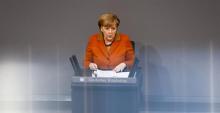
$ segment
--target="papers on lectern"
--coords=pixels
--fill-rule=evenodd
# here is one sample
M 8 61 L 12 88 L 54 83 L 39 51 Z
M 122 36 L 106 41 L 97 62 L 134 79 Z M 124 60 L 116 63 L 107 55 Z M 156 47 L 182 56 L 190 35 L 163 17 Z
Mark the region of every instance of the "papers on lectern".
M 105 77 L 114 78 L 128 78 L 129 74 L 129 72 L 120 72 L 116 73 L 115 71 L 109 70 L 97 70 L 96 72 L 95 70 L 92 76 L 94 77 L 98 77 L 107 78 Z

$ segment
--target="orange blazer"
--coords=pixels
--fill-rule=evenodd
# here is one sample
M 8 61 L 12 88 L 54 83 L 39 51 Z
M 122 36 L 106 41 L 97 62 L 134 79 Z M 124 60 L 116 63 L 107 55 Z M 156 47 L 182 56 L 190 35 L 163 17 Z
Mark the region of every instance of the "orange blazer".
M 96 63 L 98 67 L 98 69 L 113 69 L 119 64 L 123 62 L 126 64 L 129 69 L 132 67 L 134 60 L 135 55 L 134 52 L 132 45 L 128 36 L 124 34 L 116 34 L 115 40 L 114 41 L 111 46 L 110 50 L 107 50 L 107 49 L 104 43 L 104 40 L 101 33 L 99 35 L 99 33 L 91 36 L 89 40 L 87 45 L 86 50 L 84 61 L 84 67 L 85 69 L 89 69 L 89 65 L 92 61 L 92 63 Z

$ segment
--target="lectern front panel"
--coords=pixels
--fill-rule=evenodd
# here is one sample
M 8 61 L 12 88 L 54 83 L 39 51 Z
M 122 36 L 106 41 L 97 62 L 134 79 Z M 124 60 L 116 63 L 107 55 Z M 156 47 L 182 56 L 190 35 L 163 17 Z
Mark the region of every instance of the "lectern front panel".
M 136 79 L 132 78 L 101 78 L 81 77 L 73 77 L 72 82 L 72 89 L 71 94 L 72 92 L 72 112 L 75 113 L 137 113 L 137 90 Z

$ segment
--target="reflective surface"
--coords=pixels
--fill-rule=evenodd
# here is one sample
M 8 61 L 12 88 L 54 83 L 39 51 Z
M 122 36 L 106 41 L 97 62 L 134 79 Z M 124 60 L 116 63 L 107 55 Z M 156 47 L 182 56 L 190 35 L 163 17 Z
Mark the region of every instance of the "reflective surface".
M 220 112 L 220 104 L 213 104 L 203 103 L 190 103 L 170 102 L 162 103 L 154 102 L 148 102 L 148 104 L 144 106 L 139 106 L 139 113 L 190 113 L 215 113 Z M 0 105 L 1 109 L 0 110 L 1 113 L 72 113 L 71 102 L 65 101 L 67 102 L 58 102 L 52 101 L 54 102 L 6 102 L 2 103 L 1 101 Z
M 73 54 L 77 55 L 82 63 L 87 40 L 89 35 L 98 31 L 97 24 L 97 17 L 99 14 L 110 10 L 119 15 L 122 22 L 120 27 L 120 31 L 128 34 L 136 43 L 136 50 L 135 51 L 141 62 L 144 75 L 143 80 L 143 86 L 142 90 L 146 98 L 140 107 L 140 113 L 209 113 L 220 112 L 220 87 L 220 75 L 220 38 L 219 30 L 220 26 L 219 22 L 220 18 L 220 0 L 142 0 L 138 1 L 132 0 L 119 0 L 115 5 L 115 1 L 85 0 L 1 0 L 0 3 L 0 71 L 0 113 L 71 113 L 70 95 L 71 91 L 71 78 L 74 73 L 68 58 Z

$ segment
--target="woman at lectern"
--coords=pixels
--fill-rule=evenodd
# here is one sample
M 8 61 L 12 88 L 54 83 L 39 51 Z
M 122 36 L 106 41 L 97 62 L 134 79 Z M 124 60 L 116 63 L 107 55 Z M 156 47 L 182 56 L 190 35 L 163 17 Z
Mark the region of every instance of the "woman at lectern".
M 104 70 L 112 70 L 116 72 L 120 72 L 126 69 L 130 69 L 132 67 L 134 60 L 135 56 L 133 48 L 130 40 L 128 36 L 119 32 L 118 29 L 120 22 L 119 18 L 115 14 L 109 13 L 104 13 L 99 17 L 98 21 L 99 33 L 93 34 L 89 39 L 86 49 L 84 61 L 84 68 L 86 69 L 95 70 L 99 69 Z

